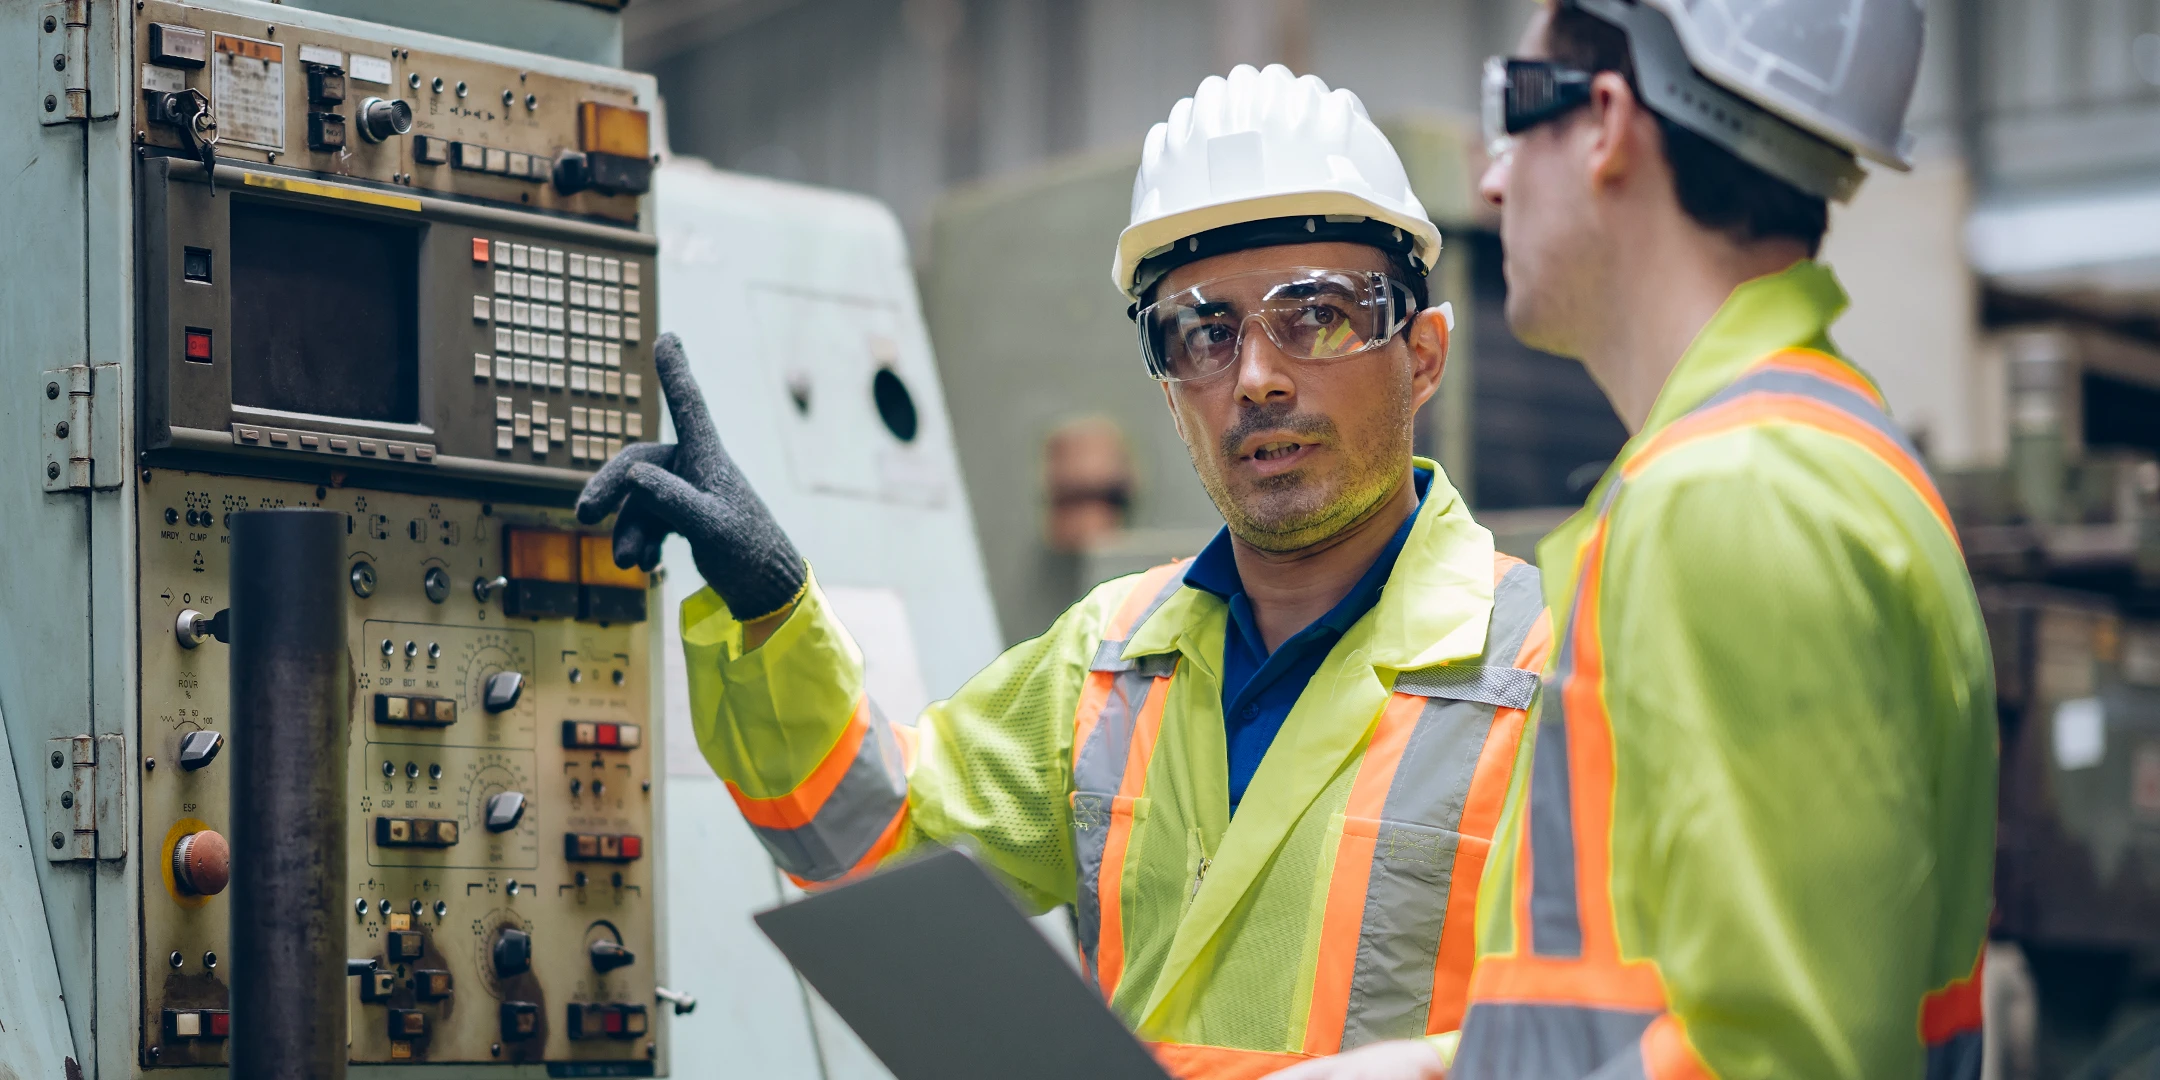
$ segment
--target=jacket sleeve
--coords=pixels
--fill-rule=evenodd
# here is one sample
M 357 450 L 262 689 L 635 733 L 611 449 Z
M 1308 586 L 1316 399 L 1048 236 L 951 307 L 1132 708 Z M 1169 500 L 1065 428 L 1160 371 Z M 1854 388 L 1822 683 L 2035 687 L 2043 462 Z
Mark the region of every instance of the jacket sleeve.
M 1615 759 L 1612 836 L 1616 922 L 1622 953 L 1655 960 L 1670 1012 L 1695 1055 L 1713 1076 L 1885 1077 L 1923 1074 L 1923 1003 L 1974 968 L 1988 919 L 1994 822 L 1994 720 L 1985 647 L 1960 562 L 1948 571 L 1910 525 L 1898 526 L 1871 492 L 1815 475 L 1779 476 L 1734 460 L 1710 475 L 1632 488 L 1616 506 L 1602 622 Z
M 1033 905 L 1042 911 L 1073 899 L 1075 887 L 1068 801 L 1073 713 L 1103 615 L 1102 589 L 1070 610 L 1043 636 L 1015 646 L 945 701 L 932 704 L 920 718 L 885 718 L 864 694 L 861 653 L 834 616 L 813 575 L 804 598 L 765 643 L 746 652 L 741 625 L 709 588 L 684 601 L 681 613 L 692 722 L 700 749 L 780 867 L 804 886 L 838 881 L 924 843 L 967 845 Z

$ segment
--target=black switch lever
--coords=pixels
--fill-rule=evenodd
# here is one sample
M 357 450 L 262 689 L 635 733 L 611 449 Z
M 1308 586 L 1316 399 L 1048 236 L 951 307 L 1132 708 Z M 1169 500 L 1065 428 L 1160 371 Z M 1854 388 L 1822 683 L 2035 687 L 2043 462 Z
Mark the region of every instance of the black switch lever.
M 492 795 L 487 799 L 485 825 L 489 831 L 498 833 L 510 831 L 518 826 L 525 808 L 525 798 L 521 792 L 503 791 Z
M 501 671 L 489 676 L 485 684 L 483 707 L 490 713 L 501 713 L 516 707 L 522 692 L 522 673 L 514 671 Z
M 636 958 L 634 953 L 618 942 L 603 940 L 592 943 L 590 949 L 590 959 L 595 970 L 604 973 L 633 964 Z
M 216 758 L 222 747 L 224 741 L 220 733 L 212 730 L 198 730 L 187 735 L 182 741 L 179 754 L 179 763 L 185 771 L 195 771 L 207 766 Z

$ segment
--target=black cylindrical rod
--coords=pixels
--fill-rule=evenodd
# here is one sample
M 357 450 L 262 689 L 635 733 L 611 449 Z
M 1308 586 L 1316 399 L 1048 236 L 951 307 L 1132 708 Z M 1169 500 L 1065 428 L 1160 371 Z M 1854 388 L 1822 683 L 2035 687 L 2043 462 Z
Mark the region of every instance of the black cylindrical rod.
M 338 916 L 346 865 L 344 763 L 353 675 L 348 647 L 344 572 L 345 514 L 317 508 L 235 512 L 231 525 L 230 637 L 231 829 L 234 853 L 231 888 L 232 1075 L 238 1080 L 303 1077 L 343 1080 L 347 1058 L 345 926 Z

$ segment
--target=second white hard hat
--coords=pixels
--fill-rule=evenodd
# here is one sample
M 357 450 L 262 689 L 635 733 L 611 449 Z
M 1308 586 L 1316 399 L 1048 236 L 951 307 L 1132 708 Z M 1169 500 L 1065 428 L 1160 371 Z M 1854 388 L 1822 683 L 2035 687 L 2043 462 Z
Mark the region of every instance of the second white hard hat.
M 1441 249 L 1441 235 L 1414 194 L 1400 159 L 1353 92 L 1330 88 L 1316 76 L 1297 77 L 1280 64 L 1261 70 L 1240 64 L 1226 77 L 1210 76 L 1149 132 L 1135 183 L 1129 224 L 1120 235 L 1113 264 L 1113 281 L 1135 301 L 1151 282 L 1143 280 L 1143 263 L 1157 265 L 1182 242 L 1201 255 L 1200 236 L 1218 229 L 1286 220 L 1287 233 L 1262 242 L 1296 243 L 1300 227 L 1315 240 L 1345 235 L 1342 226 L 1369 226 L 1362 232 L 1400 250 L 1418 273 L 1430 272 Z

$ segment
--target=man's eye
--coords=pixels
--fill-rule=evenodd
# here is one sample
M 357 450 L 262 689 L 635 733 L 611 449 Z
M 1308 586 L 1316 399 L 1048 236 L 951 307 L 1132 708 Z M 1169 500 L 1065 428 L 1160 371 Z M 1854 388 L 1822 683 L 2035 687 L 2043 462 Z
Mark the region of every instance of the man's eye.
M 1220 344 L 1230 340 L 1235 336 L 1234 332 L 1228 325 L 1220 323 L 1211 323 L 1192 328 L 1187 331 L 1186 338 L 1189 345 L 1197 347 Z

